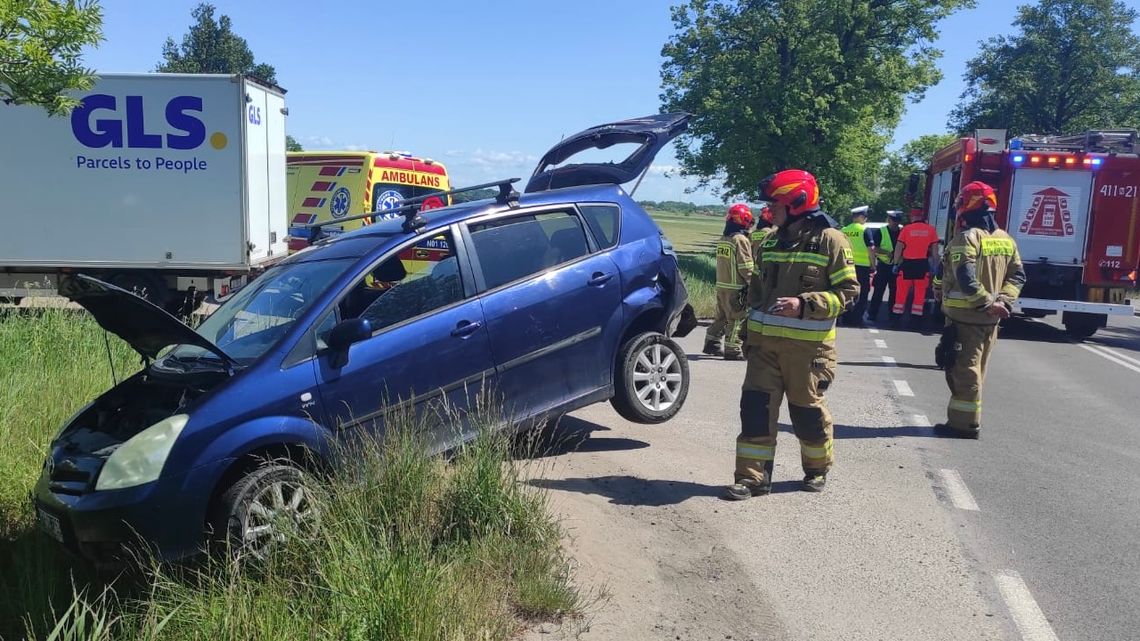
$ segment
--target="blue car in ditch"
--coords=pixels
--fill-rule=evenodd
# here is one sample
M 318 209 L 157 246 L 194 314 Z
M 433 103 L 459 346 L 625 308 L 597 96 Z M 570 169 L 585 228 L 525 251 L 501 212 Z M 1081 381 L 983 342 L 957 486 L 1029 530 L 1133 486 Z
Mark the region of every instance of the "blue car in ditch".
M 80 274 L 61 281 L 60 293 L 87 309 L 106 330 L 121 337 L 144 358 L 144 368 L 97 398 L 66 423 L 52 442 L 34 497 L 40 527 L 64 547 L 97 564 L 119 564 L 125 550 L 141 542 L 169 561 L 198 553 L 214 538 L 256 552 L 270 543 L 282 517 L 303 521 L 313 515 L 309 487 L 315 472 L 335 463 L 335 443 L 363 433 L 383 437 L 385 416 L 396 406 L 420 412 L 436 401 L 463 412 L 483 390 L 493 390 L 510 411 L 503 428 L 520 429 L 608 399 L 623 417 L 639 423 L 659 423 L 674 417 L 684 404 L 690 380 L 686 354 L 672 339 L 690 332 L 696 323 L 671 245 L 657 226 L 620 186 L 644 174 L 659 149 L 686 127 L 687 114 L 665 114 L 594 127 L 564 140 L 544 156 L 521 194 L 503 180 L 495 198 L 423 212 L 414 201 L 351 233 L 323 238 L 319 227 L 310 228 L 312 245 L 266 271 L 193 329 L 134 294 Z M 449 451 L 474 437 L 473 428 L 462 420 L 430 423 L 425 438 L 434 452 Z M 577 153 L 616 145 L 633 149 L 625 161 L 568 163 Z

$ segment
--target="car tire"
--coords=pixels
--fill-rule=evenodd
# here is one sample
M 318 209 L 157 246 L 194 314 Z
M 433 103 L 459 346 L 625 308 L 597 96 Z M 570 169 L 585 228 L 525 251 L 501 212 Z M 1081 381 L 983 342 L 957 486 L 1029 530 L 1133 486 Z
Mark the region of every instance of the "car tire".
M 211 522 L 215 544 L 233 556 L 264 559 L 274 545 L 285 539 L 286 533 L 282 531 L 283 518 L 296 527 L 315 527 L 319 518 L 319 509 L 311 480 L 307 474 L 289 461 L 276 460 L 267 462 L 251 470 L 227 488 L 219 498 L 213 512 Z
M 632 422 L 644 424 L 655 424 L 667 421 L 678 413 L 686 400 L 690 382 L 687 355 L 676 342 L 657 332 L 646 332 L 633 337 L 623 345 L 617 363 L 617 371 L 615 375 L 615 394 L 611 401 L 612 407 L 624 418 Z

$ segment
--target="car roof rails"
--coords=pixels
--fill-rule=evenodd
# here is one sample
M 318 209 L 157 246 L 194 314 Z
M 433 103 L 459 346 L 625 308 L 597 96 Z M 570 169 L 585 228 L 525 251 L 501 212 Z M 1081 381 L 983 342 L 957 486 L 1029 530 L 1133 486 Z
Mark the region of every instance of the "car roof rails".
M 1049 135 L 1029 134 L 1018 137 L 1022 149 L 1026 151 L 1064 151 L 1106 153 L 1140 153 L 1140 145 L 1138 145 L 1138 131 L 1134 129 L 1106 129 L 1104 130 L 1089 130 L 1082 134 L 1070 135 Z
M 405 218 L 402 227 L 405 232 L 412 233 L 425 226 L 427 221 L 420 215 L 420 205 L 429 198 L 437 198 L 497 187 L 499 191 L 495 198 L 497 204 L 506 205 L 512 208 L 517 207 L 520 195 L 513 187 L 514 183 L 519 182 L 522 178 L 515 177 L 446 191 L 436 192 L 402 200 L 400 205 L 389 209 L 377 210 L 361 215 L 318 222 L 302 226 L 306 229 L 314 230 L 315 235 L 319 235 L 320 229 L 325 226 L 373 218 L 378 214 L 389 216 L 400 214 Z M 310 238 L 311 243 L 316 238 Z

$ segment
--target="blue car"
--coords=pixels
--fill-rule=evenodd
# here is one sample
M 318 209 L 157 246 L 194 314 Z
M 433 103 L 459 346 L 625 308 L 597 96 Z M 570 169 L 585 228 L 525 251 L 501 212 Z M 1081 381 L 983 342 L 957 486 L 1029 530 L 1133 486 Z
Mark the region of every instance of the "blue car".
M 687 126 L 686 114 L 665 114 L 604 125 L 567 138 L 544 156 L 521 195 L 503 180 L 497 198 L 420 212 L 415 202 L 355 232 L 323 239 L 314 227 L 314 245 L 271 268 L 227 301 L 194 330 L 132 293 L 80 274 L 63 281 L 59 290 L 141 354 L 146 366 L 79 411 L 53 441 L 34 495 L 40 527 L 64 547 L 97 564 L 118 564 L 125 549 L 141 541 L 169 561 L 199 553 L 213 536 L 254 552 L 268 544 L 282 515 L 303 522 L 314 510 L 305 487 L 313 471 L 335 464 L 336 443 L 365 432 L 382 438 L 385 418 L 395 406 L 419 412 L 440 401 L 462 413 L 483 390 L 492 390 L 505 404 L 504 428 L 519 429 L 607 399 L 625 419 L 654 424 L 673 418 L 684 404 L 690 380 L 686 354 L 671 338 L 687 334 L 696 323 L 672 248 L 657 226 L 620 186 L 644 174 L 659 149 Z M 463 420 L 432 426 L 425 436 L 434 452 L 450 451 L 475 435 Z M 630 157 L 618 163 L 567 163 L 574 154 L 617 144 L 633 147 Z

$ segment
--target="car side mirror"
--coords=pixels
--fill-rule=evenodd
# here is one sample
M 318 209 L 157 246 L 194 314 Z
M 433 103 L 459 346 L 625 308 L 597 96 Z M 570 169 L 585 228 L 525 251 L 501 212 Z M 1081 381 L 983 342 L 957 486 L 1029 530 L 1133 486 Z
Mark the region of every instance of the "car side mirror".
M 332 329 L 326 341 L 330 350 L 334 352 L 346 352 L 352 344 L 371 338 L 372 332 L 371 323 L 366 319 L 360 317 L 342 321 Z

